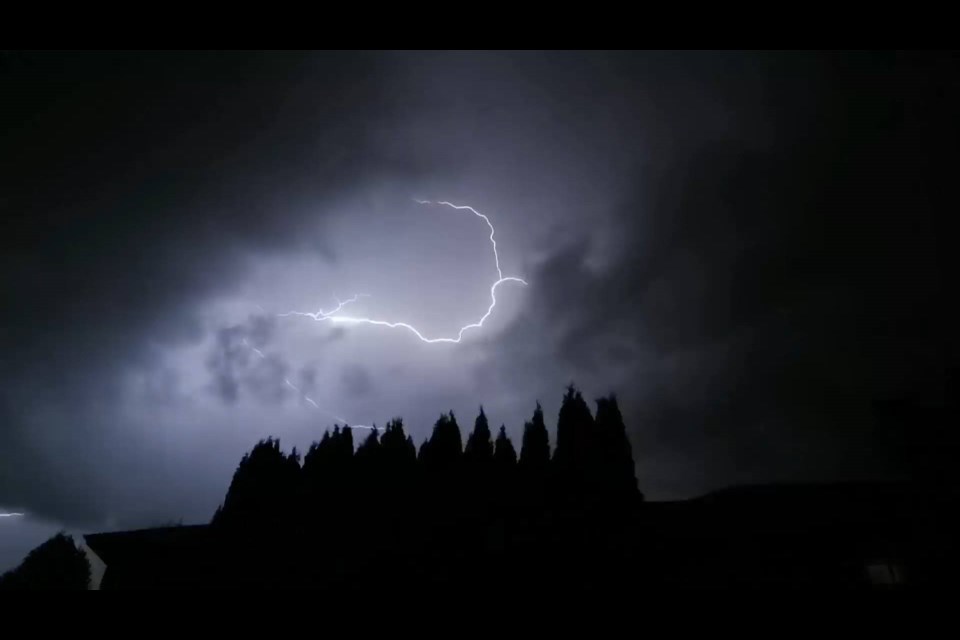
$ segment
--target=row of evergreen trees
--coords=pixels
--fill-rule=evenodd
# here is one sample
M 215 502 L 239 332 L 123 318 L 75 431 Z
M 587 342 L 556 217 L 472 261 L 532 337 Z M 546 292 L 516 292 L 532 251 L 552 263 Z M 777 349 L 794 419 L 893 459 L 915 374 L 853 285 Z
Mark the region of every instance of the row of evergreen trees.
M 482 406 L 464 447 L 461 430 L 452 411 L 439 417 L 430 436 L 418 450 L 398 417 L 388 423 L 382 433 L 375 428 L 355 447 L 353 429 L 337 426 L 312 445 L 302 459 L 295 448 L 289 455 L 281 451 L 279 439 L 270 438 L 261 441 L 243 457 L 234 475 L 224 502 L 214 517 L 214 524 L 249 527 L 308 524 L 322 525 L 322 520 L 352 511 L 400 512 L 413 495 L 446 513 L 483 510 L 518 503 L 569 501 L 618 502 L 639 497 L 631 448 L 615 396 L 598 398 L 595 417 L 580 393 L 572 384 L 566 391 L 558 416 L 556 446 L 551 457 L 549 436 L 540 403 L 524 427 L 519 456 L 503 425 L 494 439 Z

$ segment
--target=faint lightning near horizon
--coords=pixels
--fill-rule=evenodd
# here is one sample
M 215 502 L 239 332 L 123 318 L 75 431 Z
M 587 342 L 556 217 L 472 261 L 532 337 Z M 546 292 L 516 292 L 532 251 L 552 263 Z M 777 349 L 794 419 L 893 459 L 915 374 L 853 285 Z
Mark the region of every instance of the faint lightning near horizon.
M 354 428 L 373 430 L 377 427 L 365 425 L 355 425 L 349 424 L 347 420 L 338 415 L 325 410 L 320 407 L 317 402 L 292 383 L 289 378 L 285 377 L 283 379 L 286 386 L 287 386 L 295 392 L 306 402 L 322 413 L 345 425 Z M 252 346 L 245 337 L 241 342 L 262 360 L 267 360 L 266 355 L 259 349 Z
M 337 300 L 337 307 L 330 311 L 325 311 L 321 308 L 316 312 L 291 311 L 277 315 L 281 317 L 296 316 L 308 317 L 317 322 L 328 321 L 336 324 L 369 325 L 405 329 L 412 333 L 421 341 L 428 344 L 443 343 L 460 343 L 465 332 L 471 329 L 480 328 L 492 313 L 497 303 L 496 289 L 505 282 L 516 282 L 527 286 L 525 279 L 512 276 L 504 276 L 500 266 L 494 227 L 487 216 L 479 212 L 471 206 L 455 204 L 445 201 L 414 200 L 421 205 L 446 206 L 456 210 L 465 210 L 484 220 L 490 230 L 489 240 L 492 246 L 497 278 L 490 287 L 490 303 L 486 311 L 479 320 L 461 327 L 455 337 L 441 337 L 429 338 L 414 326 L 404 322 L 354 316 L 336 315 L 347 305 L 357 301 L 361 297 L 369 297 L 361 293 L 343 301 Z
M 22 517 L 26 514 L 19 512 L 0 512 L 0 518 L 17 517 Z

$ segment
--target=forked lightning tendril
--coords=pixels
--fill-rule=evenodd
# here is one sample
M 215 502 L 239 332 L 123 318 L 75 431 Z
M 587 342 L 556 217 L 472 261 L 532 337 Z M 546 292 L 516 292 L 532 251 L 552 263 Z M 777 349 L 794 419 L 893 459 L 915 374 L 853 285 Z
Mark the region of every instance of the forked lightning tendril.
M 306 402 L 322 413 L 347 426 L 348 421 L 344 418 L 323 409 L 309 396 L 302 392 L 300 388 L 293 384 L 290 379 L 285 377 L 283 382 L 301 397 Z M 241 342 L 261 359 L 266 360 L 265 354 L 260 350 L 250 344 L 245 337 Z M 348 425 L 352 428 L 369 429 L 374 429 L 374 427 L 365 425 Z
M 490 292 L 491 302 L 483 316 L 478 320 L 460 328 L 456 337 L 444 337 L 428 338 L 416 328 L 408 323 L 361 317 L 337 315 L 345 306 L 357 301 L 361 297 L 368 297 L 363 294 L 358 294 L 347 300 L 337 300 L 337 307 L 330 311 L 325 311 L 321 308 L 316 312 L 290 311 L 279 315 L 280 317 L 295 316 L 309 317 L 315 321 L 327 321 L 338 324 L 360 324 L 407 329 L 423 342 L 431 344 L 436 343 L 459 343 L 467 330 L 480 328 L 492 313 L 497 302 L 495 289 L 504 282 L 515 282 L 526 285 L 526 281 L 521 278 L 512 276 L 504 277 L 500 266 L 495 237 L 495 229 L 487 216 L 466 205 L 457 205 L 444 201 L 435 202 L 423 200 L 415 200 L 418 204 L 447 206 L 456 210 L 466 210 L 483 219 L 491 231 L 489 237 L 492 247 L 498 279 L 491 285 Z
M 494 227 L 487 216 L 467 205 L 458 205 L 445 201 L 414 200 L 417 204 L 444 206 L 457 210 L 465 210 L 484 220 L 490 230 L 489 239 L 492 247 L 497 278 L 492 284 L 490 290 L 490 303 L 486 311 L 479 320 L 461 327 L 455 337 L 442 337 L 428 338 L 416 328 L 408 323 L 353 316 L 337 315 L 348 305 L 354 303 L 362 297 L 370 297 L 366 294 L 357 294 L 345 300 L 341 300 L 334 296 L 338 306 L 328 312 L 320 308 L 317 312 L 294 311 L 276 314 L 280 317 L 298 316 L 307 317 L 317 322 L 326 321 L 338 324 L 361 324 L 394 328 L 402 328 L 408 330 L 424 343 L 460 343 L 465 332 L 471 329 L 481 328 L 497 304 L 496 293 L 497 287 L 505 282 L 516 282 L 527 286 L 526 281 L 519 277 L 503 276 L 499 261 Z M 345 419 L 323 409 L 310 397 L 304 393 L 286 377 L 284 383 L 316 409 L 342 423 L 348 423 Z M 244 338 L 243 343 L 262 359 L 267 359 L 263 352 L 251 345 Z M 354 428 L 371 429 L 375 428 L 367 425 L 350 425 Z

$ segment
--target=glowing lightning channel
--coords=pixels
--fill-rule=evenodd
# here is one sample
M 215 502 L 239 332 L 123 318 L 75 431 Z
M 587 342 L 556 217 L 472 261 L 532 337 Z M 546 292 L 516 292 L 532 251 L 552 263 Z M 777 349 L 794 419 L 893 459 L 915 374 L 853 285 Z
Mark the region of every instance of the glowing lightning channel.
M 18 512 L 17 512 L 2 512 L 4 513 L 0 513 L 0 518 L 17 517 L 22 517 L 26 514 Z
M 460 328 L 455 338 L 449 337 L 428 338 L 412 325 L 404 322 L 395 322 L 362 317 L 344 316 L 336 315 L 347 305 L 355 301 L 360 297 L 368 297 L 360 294 L 344 301 L 337 300 L 338 304 L 332 311 L 326 312 L 321 309 L 314 313 L 308 312 L 292 311 L 278 315 L 282 317 L 294 315 L 308 317 L 316 321 L 328 321 L 339 324 L 363 324 L 393 328 L 402 328 L 408 330 L 423 342 L 430 344 L 439 343 L 460 343 L 464 333 L 468 330 L 482 327 L 496 305 L 496 288 L 504 282 L 517 282 L 527 286 L 526 281 L 518 277 L 504 277 L 500 266 L 495 237 L 495 229 L 488 217 L 469 206 L 459 205 L 444 201 L 415 200 L 418 204 L 446 206 L 458 210 L 466 210 L 483 219 L 491 231 L 489 237 L 492 247 L 498 279 L 491 285 L 490 292 L 491 302 L 484 315 L 477 321 L 466 325 Z
M 367 294 L 357 294 L 347 300 L 341 301 L 335 296 L 338 304 L 336 308 L 326 313 L 321 307 L 317 312 L 306 312 L 292 311 L 285 313 L 277 314 L 278 317 L 299 316 L 309 317 L 317 321 L 332 319 L 332 315 L 339 312 L 344 307 L 349 304 L 355 302 L 362 297 L 371 297 Z
M 349 421 L 337 415 L 324 410 L 310 397 L 304 393 L 295 385 L 286 376 L 283 381 L 286 385 L 299 395 L 307 402 L 322 413 L 347 426 Z M 262 351 L 254 347 L 244 338 L 241 342 L 261 359 L 265 360 L 266 356 Z M 348 425 L 353 428 L 373 430 L 375 427 L 364 425 Z M 13 514 L 16 515 L 23 515 L 21 514 Z

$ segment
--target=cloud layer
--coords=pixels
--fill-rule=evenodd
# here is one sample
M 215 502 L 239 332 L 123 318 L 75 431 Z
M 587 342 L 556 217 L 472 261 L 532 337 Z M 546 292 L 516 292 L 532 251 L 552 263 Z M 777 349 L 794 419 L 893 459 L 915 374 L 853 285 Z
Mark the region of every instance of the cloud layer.
M 564 385 L 575 380 L 588 394 L 619 393 L 647 495 L 683 496 L 734 482 L 912 475 L 933 443 L 952 443 L 940 426 L 955 381 L 956 337 L 945 274 L 951 271 L 958 91 L 955 59 L 929 56 L 819 56 L 401 53 L 300 55 L 14 55 L 1 63 L 10 101 L 3 111 L 0 197 L 3 219 L 0 415 L 0 504 L 95 528 L 204 517 L 222 493 L 240 452 L 269 433 L 303 445 L 331 421 L 282 383 L 287 377 L 328 412 L 366 423 L 402 414 L 419 442 L 442 409 L 471 415 L 480 403 L 516 437 L 538 398 L 552 419 Z M 505 273 L 522 275 L 531 286 L 508 293 L 484 330 L 455 348 L 429 348 L 398 332 L 290 321 L 275 312 L 323 306 L 337 294 L 372 292 L 366 308 L 447 331 L 482 309 L 490 277 L 485 233 L 471 221 L 415 209 L 412 197 L 468 202 L 492 217 Z M 254 358 L 244 340 L 267 356 Z

